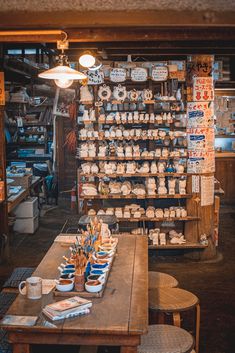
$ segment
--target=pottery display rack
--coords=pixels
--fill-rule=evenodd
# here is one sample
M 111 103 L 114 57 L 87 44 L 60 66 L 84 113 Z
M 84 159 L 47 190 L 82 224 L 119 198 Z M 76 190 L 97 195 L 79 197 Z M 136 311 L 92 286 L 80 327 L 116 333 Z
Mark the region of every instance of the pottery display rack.
M 134 228 L 134 222 L 139 223 L 144 222 L 146 227 L 152 228 L 161 227 L 162 222 L 166 223 L 170 222 L 172 227 L 172 221 L 176 225 L 181 224 L 180 228 L 184 233 L 187 243 L 179 245 L 171 244 L 154 246 L 150 245 L 150 249 L 157 248 L 165 249 L 194 248 L 204 248 L 205 246 L 199 243 L 198 223 L 200 219 L 198 204 L 192 201 L 197 195 L 192 193 L 192 178 L 191 174 L 186 173 L 187 167 L 187 146 L 180 146 L 185 149 L 185 154 L 179 157 L 167 157 L 169 158 L 148 156 L 142 157 L 118 157 L 113 155 L 102 157 L 98 157 L 96 152 L 96 157 L 78 157 L 77 181 L 79 186 L 78 191 L 78 197 L 79 213 L 86 214 L 91 207 L 97 211 L 109 207 L 122 207 L 128 203 L 141 203 L 141 207 L 147 208 L 149 206 L 153 205 L 161 208 L 173 206 L 185 206 L 187 210 L 187 217 L 168 219 L 163 219 L 142 217 L 138 219 L 134 218 L 118 218 L 121 229 L 127 223 Z M 172 195 L 152 195 L 138 196 L 131 194 L 126 196 L 110 194 L 104 195 L 89 196 L 81 194 L 81 183 L 86 183 L 90 181 L 98 185 L 99 181 L 105 177 L 113 180 L 121 177 L 124 181 L 132 178 L 135 180 L 141 179 L 143 184 L 148 177 L 182 177 L 186 178 L 187 182 L 185 195 L 176 194 Z M 81 164 L 89 161 L 97 164 L 101 161 L 157 161 L 155 162 L 164 161 L 168 164 L 176 160 L 184 160 L 185 164 L 185 173 L 146 173 L 124 174 L 120 175 L 116 174 L 108 175 L 104 173 L 88 174 L 84 174 L 81 169 Z M 134 82 L 130 80 L 121 83 L 128 91 L 132 89 L 141 90 L 145 88 L 151 89 L 155 95 L 156 90 L 160 91 L 163 96 L 167 88 L 174 96 L 177 89 L 180 89 L 182 99 L 173 101 L 153 99 L 149 101 L 141 101 L 146 104 L 144 110 L 139 113 L 149 113 L 162 114 L 171 112 L 175 114 L 177 122 L 177 115 L 186 113 L 186 87 L 185 82 L 177 82 L 177 80 L 168 79 L 167 82 L 155 82 L 148 78 L 147 82 Z M 99 123 L 100 110 L 104 109 L 106 117 L 111 112 L 119 111 L 124 113 L 125 109 L 119 110 L 118 105 L 125 103 L 134 103 L 127 99 L 123 102 L 111 99 L 109 102 L 103 102 L 102 106 L 99 105 L 98 90 L 99 86 L 90 86 L 92 90 L 94 99 L 93 102 L 82 103 L 86 109 L 93 108 L 95 111 L 96 121 L 92 123 L 93 129 L 97 131 L 115 125 L 115 122 L 109 123 Z M 159 124 L 147 122 L 139 122 L 135 123 L 118 124 L 117 126 L 125 126 L 146 129 L 162 128 L 168 131 L 183 130 L 187 131 L 185 126 L 181 127 L 175 126 L 175 122 L 166 124 Z M 139 143 L 149 151 L 158 147 L 155 140 L 144 140 L 136 139 L 135 143 Z M 173 104 L 178 104 L 181 108 L 177 111 L 159 109 L 160 103 L 168 103 L 169 107 Z M 100 141 L 112 141 L 112 138 L 105 139 L 93 138 L 86 138 L 86 142 L 90 140 L 95 142 L 97 151 Z M 105 84 L 110 86 L 111 90 L 119 84 L 105 78 Z M 117 105 L 117 110 L 106 110 L 108 103 Z M 158 146 L 161 147 L 167 147 L 171 151 L 175 148 L 171 140 L 169 146 Z M 85 122 L 79 124 L 79 130 L 88 126 Z M 131 141 L 131 138 L 121 138 L 121 140 Z M 176 83 L 176 89 L 173 94 L 172 89 Z M 78 146 L 84 141 L 79 138 Z M 128 108 L 127 112 L 131 112 Z

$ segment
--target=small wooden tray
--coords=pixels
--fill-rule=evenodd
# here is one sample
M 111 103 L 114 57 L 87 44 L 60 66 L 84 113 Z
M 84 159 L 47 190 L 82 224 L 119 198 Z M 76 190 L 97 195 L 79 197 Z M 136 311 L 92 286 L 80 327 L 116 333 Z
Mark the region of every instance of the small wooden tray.
M 113 262 L 116 255 L 116 250 L 115 253 L 110 264 L 110 268 L 106 277 L 106 279 L 100 292 L 93 293 L 85 291 L 74 291 L 76 290 L 65 292 L 59 291 L 55 288 L 53 292 L 54 296 L 63 297 L 72 297 L 78 295 L 84 298 L 101 298 L 103 295 L 109 276 L 110 272 L 112 268 Z

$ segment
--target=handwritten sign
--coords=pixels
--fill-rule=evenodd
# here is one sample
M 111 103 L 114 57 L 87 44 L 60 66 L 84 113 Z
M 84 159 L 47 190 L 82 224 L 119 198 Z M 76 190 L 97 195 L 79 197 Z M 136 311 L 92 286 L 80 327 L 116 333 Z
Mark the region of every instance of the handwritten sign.
M 142 82 L 147 80 L 148 74 L 147 69 L 145 68 L 135 68 L 131 70 L 131 80 L 135 82 Z
M 167 66 L 157 66 L 152 69 L 152 73 L 151 76 L 153 81 L 166 81 L 168 77 L 168 70 Z
M 110 81 L 115 82 L 124 82 L 126 79 L 126 74 L 127 74 L 125 69 L 119 68 L 115 68 L 111 70 L 110 75 Z
M 169 61 L 168 67 L 169 73 L 169 78 L 172 79 L 178 79 L 178 81 L 185 81 L 186 77 L 186 65 L 185 61 L 180 61 L 176 60 L 174 61 Z
M 213 102 L 190 102 L 188 103 L 187 104 L 187 127 L 190 128 L 203 128 L 213 127 L 214 125 L 214 106 Z
M 4 72 L 0 72 L 0 105 L 5 105 L 5 95 L 4 80 Z
M 206 151 L 208 152 L 200 151 L 189 151 L 188 153 L 187 168 L 187 172 L 190 173 L 195 173 L 199 174 L 204 173 L 211 173 L 215 172 L 215 156 L 214 151 Z
M 201 151 L 205 151 L 214 150 L 214 129 L 212 128 L 190 128 L 192 129 L 187 129 L 187 134 L 188 150 L 196 151 L 200 150 Z
M 96 71 L 88 71 L 87 73 L 88 81 L 88 85 L 98 85 L 103 83 L 104 81 L 104 75 L 103 71 L 98 71 L 98 70 Z
M 214 203 L 214 176 L 201 176 L 201 206 L 206 206 L 213 205 Z
M 211 77 L 194 77 L 193 82 L 193 101 L 213 101 L 214 99 L 214 93 L 213 78 Z

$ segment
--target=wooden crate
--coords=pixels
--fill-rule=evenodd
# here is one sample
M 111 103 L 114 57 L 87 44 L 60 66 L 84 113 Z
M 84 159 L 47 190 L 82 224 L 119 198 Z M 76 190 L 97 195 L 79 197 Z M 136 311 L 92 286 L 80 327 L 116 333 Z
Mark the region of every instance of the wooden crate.
M 32 180 L 32 174 L 27 174 L 29 175 L 26 175 L 22 177 L 18 177 L 16 176 L 10 178 L 14 180 L 14 182 L 10 184 L 13 186 L 21 186 L 26 189 L 29 187 L 30 187 Z

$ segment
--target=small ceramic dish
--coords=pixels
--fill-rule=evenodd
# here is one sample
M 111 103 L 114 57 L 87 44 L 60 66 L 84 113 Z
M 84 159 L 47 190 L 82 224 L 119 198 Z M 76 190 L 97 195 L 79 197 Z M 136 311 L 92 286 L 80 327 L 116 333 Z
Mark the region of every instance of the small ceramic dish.
M 102 289 L 102 283 L 98 280 L 89 280 L 89 281 L 85 283 L 85 289 L 89 292 L 93 293 L 100 292 Z
M 88 276 L 87 279 L 88 281 L 92 281 L 97 280 L 103 284 L 105 281 L 105 276 L 106 278 L 105 274 L 99 275 L 92 275 L 92 274 Z
M 58 282 L 56 279 L 56 289 L 59 291 L 64 292 L 71 291 L 73 289 L 74 285 L 74 281 L 70 279 L 60 279 Z
M 75 269 L 75 265 L 73 264 L 65 264 L 61 263 L 60 267 L 62 267 L 64 269 Z
M 100 269 L 104 270 L 108 269 L 109 265 L 108 263 L 100 264 L 102 263 L 96 263 L 91 265 L 92 270 L 95 269 Z
M 60 276 L 61 281 L 62 280 L 65 279 L 69 279 L 74 281 L 75 276 L 72 272 L 72 274 L 65 274 Z
M 96 269 L 92 269 L 90 273 L 90 274 L 95 275 L 102 275 L 106 273 L 104 272 L 108 272 L 106 270 Z

